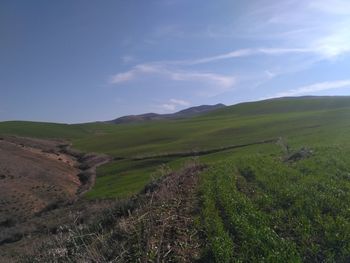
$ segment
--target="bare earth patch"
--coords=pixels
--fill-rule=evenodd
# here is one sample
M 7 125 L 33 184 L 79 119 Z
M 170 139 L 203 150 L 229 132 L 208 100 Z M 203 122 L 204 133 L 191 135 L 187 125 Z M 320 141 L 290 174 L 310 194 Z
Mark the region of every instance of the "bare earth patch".
M 2 190 L 0 193 L 0 223 L 7 220 L 18 221 L 22 221 L 29 218 L 38 213 L 50 205 L 60 202 L 67 202 L 72 201 L 76 198 L 76 193 L 81 184 L 77 175 L 80 171 L 77 167 L 77 162 L 74 157 L 59 153 L 51 153 L 45 152 L 45 148 L 43 149 L 32 147 L 25 145 L 21 142 L 17 143 L 12 141 L 0 140 L 0 182 Z
M 95 178 L 96 167 L 111 160 L 108 156 L 91 154 L 84 154 L 70 149 L 70 145 L 67 142 L 59 140 L 46 140 L 9 136 L 4 136 L 0 138 L 0 184 L 1 188 L 0 195 L 0 251 L 1 249 L 0 259 L 10 247 L 15 249 L 18 244 L 10 244 L 19 241 L 25 237 L 43 231 L 44 226 L 48 224 L 54 227 L 57 218 L 67 216 L 62 214 L 62 208 L 73 204 L 82 194 L 93 186 Z M 58 214 L 53 213 L 56 209 Z

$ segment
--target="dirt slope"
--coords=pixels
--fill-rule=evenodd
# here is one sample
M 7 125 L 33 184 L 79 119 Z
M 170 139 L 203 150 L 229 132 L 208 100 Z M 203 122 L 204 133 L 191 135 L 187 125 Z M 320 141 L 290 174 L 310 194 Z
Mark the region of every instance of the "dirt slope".
M 71 149 L 69 143 L 59 140 L 43 140 L 11 136 L 2 136 L 0 140 L 0 250 L 0 260 L 9 250 L 16 251 L 17 243 L 25 237 L 48 231 L 56 228 L 60 218 L 65 218 L 69 212 L 69 206 L 77 201 L 82 194 L 90 189 L 94 184 L 97 166 L 110 161 L 110 156 L 95 154 L 85 154 Z
M 76 197 L 76 193 L 81 184 L 80 180 L 77 176 L 80 171 L 77 167 L 77 162 L 75 158 L 66 154 L 52 152 L 58 146 L 51 142 L 34 144 L 32 140 L 25 144 L 24 139 L 11 138 L 7 140 L 0 140 L 0 182 L 2 190 L 0 192 L 0 224 L 11 221 L 22 221 L 41 211 L 47 207 L 56 203 L 73 201 Z M 53 150 L 50 153 L 49 149 Z

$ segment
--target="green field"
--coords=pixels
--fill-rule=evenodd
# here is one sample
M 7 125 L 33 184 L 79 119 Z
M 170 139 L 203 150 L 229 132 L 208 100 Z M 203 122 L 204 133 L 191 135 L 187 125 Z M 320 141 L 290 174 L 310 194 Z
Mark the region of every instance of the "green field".
M 205 227 L 210 243 L 207 250 L 217 262 L 230 262 L 234 259 L 238 262 L 262 262 L 262 257 L 267 262 L 348 262 L 350 255 L 350 215 L 349 211 L 350 191 L 350 151 L 347 146 L 318 146 L 313 148 L 313 156 L 296 162 L 286 163 L 281 160 L 282 153 L 277 149 L 266 153 L 254 153 L 236 154 L 210 168 L 203 176 L 202 194 L 203 198 L 203 217 L 205 221 Z
M 350 97 L 307 97 L 305 98 L 287 98 L 240 104 L 217 110 L 206 115 L 189 119 L 168 121 L 157 121 L 135 124 L 118 125 L 98 123 L 67 125 L 63 124 L 24 122 L 6 122 L 0 123 L 0 134 L 15 134 L 23 136 L 46 138 L 63 138 L 71 140 L 74 147 L 86 152 L 95 152 L 106 153 L 125 160 L 113 162 L 99 169 L 96 186 L 87 196 L 93 198 L 118 197 L 137 192 L 143 185 L 147 183 L 160 164 L 166 163 L 171 167 L 176 168 L 187 158 L 163 158 L 169 153 L 196 152 L 233 145 L 258 142 L 269 139 L 283 138 L 292 146 L 297 148 L 302 145 L 313 147 L 318 146 L 348 145 L 350 121 Z M 204 155 L 199 157 L 207 162 L 211 162 L 229 157 L 231 152 L 236 152 L 236 150 L 228 151 L 222 156 L 217 154 Z M 155 159 L 145 161 L 131 160 L 136 157 L 140 158 L 155 155 Z M 239 152 L 245 151 L 242 147 Z
M 107 198 L 124 197 L 138 192 L 151 178 L 160 175 L 159 167 L 164 163 L 171 169 L 177 169 L 193 155 L 210 168 L 201 175 L 200 195 L 202 207 L 199 217 L 202 222 L 203 230 L 208 241 L 205 254 L 209 261 L 222 262 L 350 262 L 350 97 L 305 97 L 279 99 L 240 104 L 224 108 L 203 116 L 182 120 L 158 121 L 136 124 L 114 125 L 100 123 L 72 125 L 18 122 L 8 122 L 0 123 L 0 134 L 10 134 L 46 138 L 65 138 L 71 140 L 74 147 L 83 151 L 107 153 L 119 159 L 99 168 L 96 184 L 86 196 L 90 198 Z M 299 160 L 284 161 L 289 156 L 302 148 L 308 149 L 311 155 Z M 217 148 L 215 153 L 206 154 L 202 152 Z M 250 146 L 234 148 L 234 145 L 251 144 Z M 274 140 L 274 142 L 255 144 L 266 140 Z M 231 149 L 219 150 L 232 145 Z

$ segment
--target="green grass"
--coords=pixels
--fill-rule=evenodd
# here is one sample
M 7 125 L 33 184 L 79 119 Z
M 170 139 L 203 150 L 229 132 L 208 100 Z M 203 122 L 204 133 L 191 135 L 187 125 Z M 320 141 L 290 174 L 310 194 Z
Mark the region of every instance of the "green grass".
M 78 138 L 86 135 L 87 131 L 81 127 L 76 125 L 72 125 L 51 123 L 28 122 L 20 121 L 11 121 L 7 122 L 0 122 L 0 134 L 9 135 L 15 135 L 32 137 L 41 138 L 60 138 L 69 139 Z
M 263 154 L 249 153 L 234 155 L 211 168 L 203 177 L 202 186 L 203 205 L 202 216 L 209 243 L 207 252 L 217 262 L 348 262 L 350 258 L 350 215 L 349 211 L 350 193 L 350 148 L 341 146 L 324 146 L 315 148 L 313 156 L 295 163 L 285 163 L 280 160 L 281 154 L 276 150 Z M 224 240 L 232 245 L 227 246 L 228 251 L 224 251 L 216 245 L 216 240 Z
M 86 194 L 86 197 L 91 199 L 98 198 L 105 198 L 124 197 L 137 192 L 145 186 L 149 182 L 152 177 L 156 177 L 158 167 L 170 160 L 159 159 L 157 160 L 137 161 L 125 160 L 115 161 L 103 166 L 98 169 L 97 174 L 98 179 L 94 188 Z

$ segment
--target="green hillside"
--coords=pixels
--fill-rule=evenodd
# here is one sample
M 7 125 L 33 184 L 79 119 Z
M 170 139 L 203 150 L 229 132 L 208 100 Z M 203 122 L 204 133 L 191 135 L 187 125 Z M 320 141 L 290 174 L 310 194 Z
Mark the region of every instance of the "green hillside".
M 87 152 L 102 152 L 117 157 L 114 161 L 99 168 L 95 187 L 85 196 L 92 199 L 123 197 L 136 193 L 153 177 L 159 176 L 164 170 L 177 169 L 194 156 L 209 167 L 201 176 L 199 190 L 200 206 L 198 220 L 206 245 L 203 257 L 210 262 L 350 262 L 350 97 L 304 97 L 300 98 L 284 98 L 234 105 L 193 119 L 166 121 L 155 121 L 139 124 L 111 125 L 102 123 L 71 125 L 19 122 L 0 122 L 0 134 L 14 134 L 37 137 L 71 139 L 74 147 Z
M 217 110 L 206 115 L 185 120 L 159 121 L 154 121 L 137 124 L 129 124 L 117 125 L 101 123 L 67 125 L 63 124 L 28 122 L 0 122 L 0 134 L 12 134 L 43 138 L 63 138 L 70 139 L 76 148 L 86 151 L 90 151 L 107 153 L 117 157 L 129 157 L 133 156 L 162 154 L 172 152 L 200 150 L 224 146 L 232 144 L 245 143 L 278 137 L 293 137 L 307 136 L 312 131 L 319 133 L 329 133 L 340 132 L 335 127 L 346 127 L 348 122 L 350 103 L 350 97 L 303 97 L 299 98 L 286 98 L 267 100 L 256 102 L 244 103 Z
M 99 152 L 126 159 L 115 161 L 99 169 L 99 175 L 95 187 L 87 196 L 94 197 L 110 197 L 123 195 L 138 191 L 147 182 L 160 164 L 165 163 L 174 168 L 178 167 L 189 157 L 177 158 L 179 157 L 163 158 L 167 154 L 199 152 L 223 147 L 260 142 L 265 140 L 282 138 L 295 148 L 304 145 L 311 147 L 315 147 L 327 145 L 340 145 L 344 146 L 349 144 L 350 111 L 350 97 L 301 97 L 299 98 L 284 98 L 244 103 L 220 109 L 202 116 L 184 120 L 160 121 L 154 121 L 138 124 L 127 124 L 117 125 L 101 123 L 79 124 L 74 125 L 28 122 L 6 122 L 0 123 L 0 134 L 15 134 L 23 136 L 46 138 L 64 138 L 72 140 L 74 147 L 87 152 Z M 221 155 L 229 156 L 231 152 L 237 151 L 241 152 L 247 149 L 234 149 L 199 157 L 207 162 L 222 160 Z M 275 144 L 248 146 L 254 152 L 259 148 L 276 148 Z M 134 159 L 154 156 L 154 158 L 146 161 Z
M 104 134 L 87 136 L 81 139 L 73 140 L 76 147 L 88 151 L 101 151 L 115 156 L 122 157 L 141 155 L 160 154 L 169 152 L 199 150 L 239 143 L 244 143 L 282 136 L 297 136 L 310 130 L 323 131 L 332 129 L 331 125 L 346 125 L 349 116 L 350 98 L 346 97 L 329 97 L 312 98 L 292 98 L 269 100 L 259 102 L 239 104 L 216 111 L 203 116 L 186 120 L 151 122 L 142 124 L 120 125 L 115 127 Z
M 65 124 L 47 123 L 41 122 L 14 121 L 8 121 L 6 122 L 0 122 L 0 134 L 4 134 L 24 136 L 39 138 L 60 138 L 69 139 L 78 138 L 86 134 L 86 130 L 78 126 L 74 126 Z
M 304 97 L 291 97 L 281 98 L 266 100 L 255 102 L 248 102 L 239 104 L 223 109 L 222 109 L 208 115 L 216 116 L 231 115 L 254 115 L 269 114 L 312 111 L 328 110 L 344 108 L 348 108 L 349 106 L 350 97 L 345 96 L 343 97 L 319 97 L 308 96 Z

